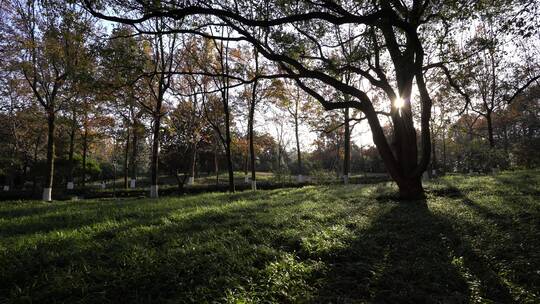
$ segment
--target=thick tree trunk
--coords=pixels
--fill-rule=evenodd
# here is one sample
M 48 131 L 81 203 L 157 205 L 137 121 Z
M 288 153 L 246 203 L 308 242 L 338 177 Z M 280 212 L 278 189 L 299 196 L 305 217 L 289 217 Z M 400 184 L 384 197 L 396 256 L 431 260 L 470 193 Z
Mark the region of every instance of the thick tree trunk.
M 424 198 L 424 190 L 422 186 L 422 182 L 420 177 L 412 178 L 408 178 L 401 181 L 397 182 L 400 198 L 407 200 L 411 200 L 420 199 Z
M 394 128 L 394 145 L 396 157 L 399 164 L 399 170 L 402 176 L 406 176 L 412 173 L 416 169 L 418 156 L 417 145 L 416 132 L 414 128 L 411 109 L 410 108 L 410 101 L 405 100 L 405 106 L 401 107 L 401 112 L 399 115 L 393 114 Z
M 48 132 L 47 149 L 46 174 L 44 187 L 43 192 L 43 201 L 52 201 L 52 193 L 54 174 L 54 168 L 55 146 L 54 140 L 55 126 L 55 113 L 51 108 L 48 112 Z
M 344 126 L 345 130 L 344 135 L 344 152 L 343 173 L 343 179 L 345 184 L 349 184 L 350 159 L 350 139 L 349 108 L 345 108 L 345 117 Z
M 394 126 L 396 133 L 404 135 L 396 144 L 396 150 L 397 157 L 395 157 L 393 152 L 389 145 L 379 121 L 376 113 L 372 105 L 366 105 L 364 112 L 366 116 L 372 132 L 374 142 L 389 174 L 399 187 L 400 198 L 407 200 L 424 198 L 424 191 L 421 182 L 420 174 L 414 174 L 416 167 L 416 137 L 413 138 L 406 135 L 410 134 L 410 130 L 404 130 L 406 127 L 404 122 L 398 119 Z M 406 147 L 407 141 L 409 145 L 414 145 L 414 149 Z M 430 147 L 430 142 L 426 144 Z
M 158 198 L 159 196 L 158 191 L 159 193 L 158 186 L 158 173 L 159 151 L 159 138 L 160 122 L 160 118 L 159 114 L 154 116 L 153 134 L 152 141 L 152 145 L 151 168 L 151 187 L 150 198 Z

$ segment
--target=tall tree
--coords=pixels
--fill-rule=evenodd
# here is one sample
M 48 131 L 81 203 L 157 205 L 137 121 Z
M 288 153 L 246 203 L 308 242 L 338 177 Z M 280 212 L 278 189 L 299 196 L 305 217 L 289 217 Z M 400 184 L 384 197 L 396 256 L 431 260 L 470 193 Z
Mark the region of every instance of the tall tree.
M 257 76 L 262 75 L 268 71 L 268 67 L 261 59 L 255 47 L 252 52 L 248 51 L 241 52 L 241 50 L 237 51 L 240 66 L 244 66 L 246 70 L 243 74 L 254 81 L 250 85 L 246 85 L 244 91 L 241 93 L 242 99 L 246 100 L 247 110 L 247 146 L 249 161 L 246 158 L 246 179 L 247 177 L 248 162 L 251 173 L 251 186 L 252 190 L 256 190 L 256 157 L 257 145 L 256 140 L 255 127 L 257 122 L 255 114 L 261 110 L 259 105 L 264 101 L 278 101 L 283 100 L 284 93 L 284 88 L 283 84 L 280 80 L 274 79 L 270 81 L 259 80 Z
M 125 139 L 123 167 L 124 187 L 128 187 L 128 179 L 130 188 L 136 188 L 137 170 L 137 158 L 140 140 L 145 132 L 141 120 L 145 114 L 137 100 L 147 100 L 149 96 L 147 88 L 141 80 L 141 75 L 143 75 L 145 58 L 141 41 L 135 37 L 135 33 L 130 27 L 121 26 L 114 29 L 107 44 L 101 48 L 102 65 L 101 78 L 102 78 L 100 91 L 104 94 L 103 98 L 111 102 L 111 106 L 122 119 L 124 126 Z
M 217 136 L 220 140 L 225 151 L 227 163 L 228 179 L 228 189 L 231 193 L 235 191 L 233 162 L 232 157 L 232 153 L 231 114 L 230 91 L 231 83 L 230 85 L 231 54 L 230 56 L 231 48 L 228 40 L 219 40 L 213 39 L 209 41 L 212 45 L 213 51 L 212 69 L 214 86 L 219 93 L 219 100 L 221 104 L 221 112 L 223 116 L 222 121 L 222 126 L 208 115 L 208 104 L 205 104 L 205 111 L 208 121 L 214 128 Z M 229 31 L 226 27 L 221 27 L 221 36 L 230 35 Z M 213 107 L 215 115 L 215 101 Z
M 300 127 L 307 119 L 309 115 L 314 114 L 313 107 L 310 102 L 310 97 L 301 90 L 301 88 L 290 81 L 286 81 L 282 83 L 282 88 L 277 87 L 275 91 L 278 95 L 277 101 L 277 105 L 288 113 L 290 118 L 290 122 L 294 128 L 295 145 L 296 145 L 297 166 L 296 170 L 298 175 L 296 179 L 300 182 L 304 182 L 304 176 L 307 172 L 304 167 L 302 161 L 301 139 L 300 134 Z
M 14 57 L 15 63 L 31 88 L 36 99 L 44 109 L 47 119 L 47 167 L 43 192 L 43 200 L 48 201 L 52 200 L 52 192 L 54 173 L 55 143 L 55 131 L 57 114 L 70 97 L 67 88 L 76 81 L 77 65 L 79 56 L 87 41 L 87 35 L 90 31 L 90 23 L 84 12 L 79 10 L 75 4 L 59 1 L 12 1 L 8 7 L 11 13 L 11 41 L 15 42 L 14 46 L 18 51 Z
M 150 197 L 155 198 L 159 197 L 158 188 L 160 136 L 161 120 L 165 114 L 164 107 L 165 94 L 172 84 L 174 73 L 176 69 L 174 59 L 178 44 L 178 34 L 167 34 L 167 29 L 173 21 L 167 19 L 163 17 L 154 19 L 150 26 L 150 30 L 155 32 L 155 35 L 149 36 L 149 40 L 151 49 L 145 75 L 147 83 L 153 97 L 151 103 L 146 103 L 139 99 L 140 104 L 146 109 L 151 116 L 152 120 L 152 152 L 150 166 L 150 178 L 151 180 Z
M 249 101 L 248 128 L 249 144 L 250 165 L 251 171 L 251 186 L 252 190 L 257 190 L 256 177 L 256 161 L 254 136 L 255 114 L 255 110 L 258 102 L 257 93 L 258 85 L 258 81 L 256 80 L 252 83 L 251 94 Z M 255 79 L 259 73 L 259 57 L 258 53 L 255 48 L 253 53 L 254 61 L 254 75 Z

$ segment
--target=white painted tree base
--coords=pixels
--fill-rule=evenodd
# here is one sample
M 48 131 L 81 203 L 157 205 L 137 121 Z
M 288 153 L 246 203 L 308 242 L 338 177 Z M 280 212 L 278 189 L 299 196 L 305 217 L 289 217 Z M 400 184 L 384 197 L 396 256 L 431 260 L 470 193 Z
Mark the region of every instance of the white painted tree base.
M 52 188 L 44 188 L 43 191 L 43 195 L 42 197 L 43 201 L 51 201 L 52 199 Z
M 156 198 L 160 197 L 158 195 L 158 185 L 151 185 L 150 190 L 150 197 L 152 198 Z
M 344 184 L 349 184 L 349 175 L 343 175 L 343 178 Z
M 191 177 L 191 175 L 188 179 L 187 185 L 188 184 L 189 185 L 193 185 L 194 183 L 194 177 Z
M 9 191 L 10 190 L 10 186 L 8 185 L 4 185 L 3 187 L 3 191 Z
M 101 189 L 105 189 L 106 187 L 106 186 L 105 182 L 102 182 L 101 185 Z
M 70 190 L 74 189 L 74 183 L 72 182 L 68 182 L 67 185 L 67 189 Z
M 246 175 L 244 179 L 245 184 L 246 183 L 249 183 L 250 178 L 248 178 L 250 177 Z
M 301 183 L 305 182 L 304 176 L 303 175 L 299 175 L 297 176 L 297 180 L 300 184 Z
M 133 189 L 136 187 L 136 179 L 131 179 L 130 182 L 130 188 Z
M 257 190 L 257 188 L 256 181 L 254 180 L 252 181 L 251 182 L 251 188 L 253 191 Z

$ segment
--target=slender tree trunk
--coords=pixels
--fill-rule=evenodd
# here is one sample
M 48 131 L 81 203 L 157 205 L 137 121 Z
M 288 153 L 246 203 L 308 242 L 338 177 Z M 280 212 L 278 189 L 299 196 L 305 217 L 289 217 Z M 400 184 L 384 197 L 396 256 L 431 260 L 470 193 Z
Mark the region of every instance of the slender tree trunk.
M 281 182 L 282 175 L 281 168 L 281 143 L 279 139 L 278 142 L 278 146 L 277 153 L 278 151 L 277 160 L 277 171 L 279 175 L 279 182 Z
M 299 94 L 297 94 L 297 98 L 295 101 L 294 123 L 295 133 L 296 148 L 297 152 L 298 174 L 298 182 L 303 182 L 303 171 L 301 152 L 300 146 L 299 131 L 299 99 Z
M 197 144 L 195 143 L 193 143 L 192 148 L 191 168 L 191 180 L 188 182 L 193 183 L 194 183 L 196 172 L 196 164 L 197 148 Z
M 28 174 L 28 169 L 30 165 L 30 159 L 27 154 L 26 156 L 25 154 L 25 160 L 23 165 L 23 169 L 22 182 L 23 183 L 22 186 L 24 189 L 24 185 L 27 180 Z
M 347 184 L 349 183 L 350 161 L 350 139 L 349 108 L 345 108 L 345 119 L 344 126 L 345 130 L 344 135 L 345 136 L 344 141 L 344 154 L 343 171 L 343 175 L 344 183 Z
M 151 191 L 150 196 L 153 198 L 159 198 L 158 189 L 158 173 L 159 151 L 159 141 L 160 121 L 159 110 L 158 114 L 154 116 L 153 132 L 152 145 L 151 168 Z
M 443 155 L 443 165 L 442 163 L 443 172 L 446 173 L 447 169 L 447 164 L 446 147 L 446 132 L 444 127 L 442 130 L 442 135 Z
M 137 162 L 138 146 L 139 124 L 138 120 L 136 118 L 133 123 L 132 138 L 132 147 L 130 165 L 131 175 L 130 188 L 135 188 L 136 186 L 137 172 Z
M 249 142 L 250 158 L 251 178 L 252 191 L 253 190 L 257 190 L 256 181 L 256 159 L 254 143 L 254 141 L 253 120 L 252 120 L 249 127 L 250 127 L 250 138 Z
M 254 116 L 256 104 L 256 91 L 258 82 L 255 81 L 252 88 L 252 93 L 249 114 L 248 123 L 249 143 L 249 147 L 251 174 L 251 182 L 252 190 L 257 190 L 256 181 L 256 159 L 254 143 Z M 256 59 L 256 63 L 258 62 Z
M 433 171 L 436 171 L 438 167 L 437 159 L 436 146 L 436 140 L 434 136 L 432 138 L 432 142 L 431 146 L 432 150 L 432 169 L 430 173 L 431 176 L 434 176 Z
M 333 168 L 335 169 L 336 177 L 339 180 L 341 172 L 343 171 L 343 168 L 340 168 L 341 162 L 341 141 L 339 137 L 338 135 L 335 147 L 336 152 L 336 156 L 334 161 L 332 165 Z
M 88 141 L 88 128 L 85 123 L 84 129 L 83 140 L 83 146 L 82 165 L 82 188 L 85 189 L 86 185 L 86 167 L 87 161 Z
M 76 126 L 75 111 L 73 111 L 72 115 L 72 124 L 70 132 L 70 141 L 69 148 L 68 161 L 69 167 L 67 185 L 67 189 L 73 189 L 74 185 L 74 168 L 75 166 L 73 158 L 74 158 L 74 142 L 76 130 Z
M 225 139 L 226 143 L 225 144 L 227 163 L 228 171 L 229 187 L 229 191 L 231 192 L 235 192 L 234 177 L 234 173 L 232 160 L 231 149 L 231 144 L 230 121 L 230 114 L 228 105 L 228 101 L 224 103 L 225 121 Z
M 34 146 L 33 165 L 33 172 L 34 170 L 33 179 L 33 193 L 35 193 L 37 186 L 37 176 L 35 173 L 36 168 L 38 160 L 38 155 L 39 147 L 41 140 L 41 133 L 40 133 L 36 140 L 35 146 Z
M 508 155 L 509 146 L 508 135 L 507 124 L 505 122 L 503 125 L 504 146 L 505 155 L 509 156 Z
M 123 168 L 124 184 L 124 189 L 128 189 L 129 167 L 128 159 L 129 159 L 130 136 L 129 126 L 126 130 L 126 140 L 124 152 Z
M 495 144 L 493 132 L 492 116 L 492 112 L 488 111 L 485 117 L 486 117 L 487 126 L 488 132 L 488 137 L 490 148 L 494 148 L 495 146 Z
M 475 125 L 472 125 L 468 126 L 468 135 L 467 137 L 469 145 L 468 150 L 468 155 L 467 159 L 468 161 L 469 173 L 472 171 L 473 167 L 472 161 L 473 151 L 473 126 Z
M 218 144 L 216 139 L 214 146 L 214 166 L 216 178 L 216 184 L 219 185 L 219 167 L 218 150 Z
M 244 158 L 244 175 L 245 181 L 247 184 L 248 180 L 249 162 L 249 131 L 248 134 L 246 136 L 246 148 Z M 249 127 L 249 121 L 248 123 L 248 129 Z
M 48 129 L 47 152 L 47 162 L 46 166 L 47 168 L 44 188 L 43 191 L 43 201 L 52 201 L 52 193 L 54 174 L 54 168 L 55 146 L 54 140 L 55 126 L 55 113 L 53 109 L 48 109 Z

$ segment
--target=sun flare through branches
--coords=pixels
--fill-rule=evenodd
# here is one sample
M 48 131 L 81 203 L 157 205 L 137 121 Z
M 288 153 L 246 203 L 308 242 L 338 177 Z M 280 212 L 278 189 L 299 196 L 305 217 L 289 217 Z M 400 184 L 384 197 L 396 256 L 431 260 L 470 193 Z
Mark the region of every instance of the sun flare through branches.
M 396 97 L 396 99 L 394 101 L 394 107 L 398 110 L 400 117 L 401 115 L 401 111 L 404 105 L 404 99 L 400 97 Z

